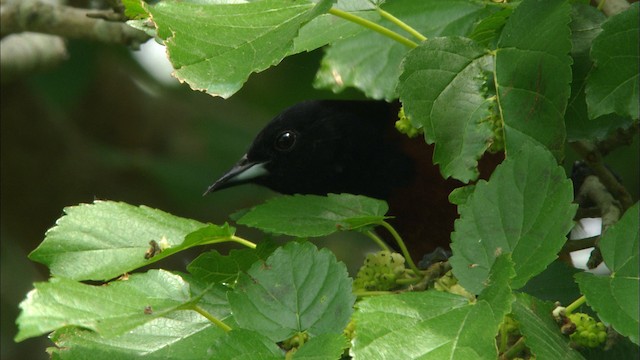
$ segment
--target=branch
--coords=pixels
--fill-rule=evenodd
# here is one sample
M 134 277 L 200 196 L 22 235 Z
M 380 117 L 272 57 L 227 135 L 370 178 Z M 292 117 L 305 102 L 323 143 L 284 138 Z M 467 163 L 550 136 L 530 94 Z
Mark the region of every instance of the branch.
M 136 48 L 150 38 L 148 35 L 121 22 L 113 22 L 95 18 L 96 11 L 48 3 L 42 0 L 27 0 L 23 1 L 15 1 L 4 3 L 0 6 L 0 34 L 5 35 L 24 32 L 35 32 L 60 36 L 71 39 L 81 39 L 113 44 L 122 44 Z M 104 13 L 102 17 L 109 17 Z
M 605 156 L 620 146 L 625 145 L 631 145 L 633 141 L 634 136 L 638 133 L 639 126 L 639 122 L 635 121 L 630 127 L 626 129 L 620 128 L 609 136 L 603 140 L 597 143 L 597 147 L 602 156 Z
M 633 204 L 632 198 L 627 190 L 616 178 L 613 174 L 604 164 L 602 159 L 602 155 L 596 146 L 591 141 L 581 140 L 571 143 L 572 148 L 582 157 L 609 192 L 621 203 L 623 212 Z
M 27 33 L 14 34 L 4 37 L 0 43 L 0 68 L 2 72 L 1 83 L 8 83 L 22 75 L 53 68 L 68 58 L 66 47 L 63 39 L 57 36 L 25 32 Z

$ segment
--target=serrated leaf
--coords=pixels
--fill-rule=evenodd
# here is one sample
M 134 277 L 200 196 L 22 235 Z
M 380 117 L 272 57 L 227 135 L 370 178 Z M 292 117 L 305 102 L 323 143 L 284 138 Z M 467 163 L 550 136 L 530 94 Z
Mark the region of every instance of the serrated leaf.
M 252 331 L 241 329 L 236 329 L 226 334 L 225 336 L 217 338 L 211 348 L 209 359 L 225 359 L 242 360 L 246 359 L 275 360 L 283 360 L 284 353 L 268 336 Z
M 313 85 L 320 88 L 329 88 L 335 92 L 341 91 L 348 87 L 358 88 L 370 98 L 391 100 L 397 98 L 396 88 L 400 71 L 400 63 L 410 48 L 372 31 L 364 31 L 352 37 L 332 43 L 327 50 Z M 427 37 L 450 35 L 465 35 L 476 21 L 490 12 L 484 4 L 460 0 L 441 1 L 437 0 L 397 0 L 383 5 L 382 8 L 408 24 Z M 396 29 L 395 25 L 386 20 L 375 21 L 386 27 Z
M 225 4 L 196 4 L 178 1 L 163 1 L 147 8 L 158 29 L 159 36 L 165 40 L 170 60 L 175 68 L 174 75 L 180 80 L 188 83 L 193 89 L 205 91 L 212 95 L 227 98 L 239 90 L 252 72 L 259 72 L 279 63 L 293 48 L 293 41 L 302 25 L 330 8 L 333 0 L 321 0 L 316 4 L 303 0 L 265 0 L 245 3 Z
M 586 97 L 590 118 L 596 118 L 602 115 L 613 113 L 638 119 L 639 115 L 638 105 L 640 72 L 638 68 L 640 59 L 638 47 L 640 22 L 638 18 L 639 4 L 634 3 L 625 11 L 607 20 L 602 26 L 602 32 L 594 39 L 591 54 L 596 66 L 591 72 L 588 78 L 586 88 Z
M 423 128 L 427 143 L 436 143 L 432 162 L 440 165 L 440 170 L 445 178 L 452 177 L 465 182 L 478 178 L 477 161 L 489 146 L 492 135 L 492 126 L 487 120 L 491 115 L 492 102 L 486 99 L 484 88 L 487 74 L 493 66 L 492 57 L 486 54 L 485 50 L 468 39 L 454 37 L 430 39 L 408 53 L 403 64 L 404 69 L 399 81 L 399 93 L 405 113 L 415 127 Z
M 517 153 L 509 157 L 496 168 L 489 181 L 482 180 L 477 183 L 475 190 L 466 203 L 457 208 L 461 218 L 455 221 L 455 230 L 452 234 L 452 246 L 453 255 L 450 260 L 454 274 L 465 289 L 477 294 L 481 292 L 489 271 L 496 257 L 503 253 L 511 253 L 517 275 L 513 280 L 512 288 L 520 288 L 531 278 L 541 272 L 556 258 L 566 239 L 566 235 L 573 225 L 573 217 L 577 207 L 572 203 L 573 191 L 571 182 L 549 152 L 538 146 L 525 146 Z
M 17 341 L 36 336 L 66 326 L 75 326 L 92 330 L 105 337 L 118 335 L 173 311 L 193 300 L 189 285 L 179 276 L 163 270 L 152 270 L 147 273 L 131 275 L 127 280 L 113 281 L 107 286 L 93 286 L 62 278 L 51 278 L 48 282 L 36 283 L 34 288 L 20 305 L 21 313 L 17 321 L 20 330 L 16 336 Z
M 569 342 L 568 337 L 563 336 L 560 332 L 559 328 L 552 316 L 553 307 L 552 303 L 546 303 L 539 300 L 526 294 L 516 294 L 516 303 L 513 303 L 513 314 L 519 325 L 519 330 L 525 338 L 526 344 L 537 359 L 573 359 L 575 360 L 584 359 L 581 354 L 569 346 Z
M 497 261 L 486 291 L 475 303 L 469 303 L 466 298 L 456 295 L 434 291 L 370 297 L 358 303 L 358 309 L 355 315 L 356 331 L 351 352 L 355 359 L 444 359 L 495 359 L 497 355 L 495 337 L 504 316 L 510 311 L 513 298 L 508 285 L 509 279 L 513 274 L 513 264 L 504 256 Z
M 638 229 L 639 206 L 637 202 L 633 207 L 629 208 L 619 222 L 609 228 L 600 241 L 599 245 L 605 262 L 612 272 L 610 276 L 600 277 L 587 273 L 581 273 L 576 275 L 580 289 L 585 296 L 589 305 L 597 312 L 600 319 L 609 324 L 619 333 L 630 338 L 635 344 L 639 344 L 639 299 L 638 295 L 640 290 L 639 261 L 639 236 Z
M 507 153 L 516 151 L 526 144 L 541 144 L 550 150 L 559 161 L 563 158 L 565 136 L 564 115 L 570 92 L 571 73 L 569 52 L 571 48 L 569 22 L 570 7 L 568 2 L 559 0 L 524 0 L 514 11 L 507 21 L 499 40 L 495 58 L 495 80 L 500 110 L 504 125 L 505 139 L 505 149 Z
M 299 237 L 315 237 L 328 235 L 341 230 L 351 230 L 378 223 L 385 219 L 384 215 L 388 209 L 386 202 L 380 200 L 358 195 L 344 194 L 328 194 L 327 196 L 305 195 L 282 196 L 272 199 L 261 205 L 256 206 L 238 220 L 239 224 L 255 227 L 268 232 Z
M 348 347 L 348 341 L 344 334 L 340 333 L 338 334 L 323 334 L 312 338 L 308 341 L 294 353 L 293 358 L 295 360 L 331 360 L 329 359 L 337 360 L 341 359 L 345 349 Z
M 248 272 L 239 277 L 235 290 L 228 295 L 235 319 L 241 328 L 253 330 L 266 335 L 273 341 L 281 341 L 299 332 L 307 331 L 310 336 L 314 336 L 327 333 L 341 333 L 349 320 L 355 298 L 351 293 L 351 280 L 348 276 L 344 264 L 338 263 L 333 254 L 326 249 L 318 250 L 313 244 L 292 242 L 278 249 L 263 263 L 255 263 Z
M 77 359 L 109 360 L 143 358 L 148 359 L 172 359 L 177 360 L 187 358 L 201 359 L 207 358 L 213 339 L 223 336 L 224 332 L 209 321 L 193 311 L 182 310 L 171 313 L 155 319 L 120 336 L 107 338 L 89 330 L 67 327 L 58 330 L 51 336 L 51 340 L 56 344 L 56 348 L 48 350 L 55 358 L 72 360 Z
M 618 128 L 627 128 L 634 121 L 629 117 L 624 117 L 614 114 L 603 115 L 595 119 L 589 119 L 587 112 L 587 105 L 585 97 L 585 91 L 586 79 L 593 66 L 590 56 L 591 45 L 596 36 L 601 32 L 601 24 L 607 19 L 602 12 L 587 4 L 573 4 L 571 15 L 572 20 L 570 25 L 572 34 L 572 46 L 571 55 L 573 60 L 572 73 L 571 94 L 565 116 L 565 120 L 567 131 L 567 140 L 571 141 L 582 140 L 602 140 Z
M 92 204 L 83 204 L 65 208 L 65 215 L 58 220 L 55 227 L 47 231 L 45 239 L 29 256 L 30 259 L 46 265 L 50 268 L 52 275 L 77 280 L 107 280 L 140 267 L 150 264 L 187 248 L 205 243 L 228 240 L 236 230 L 226 224 L 222 226 L 208 225 L 194 220 L 177 217 L 162 211 L 144 206 L 137 207 L 124 203 L 105 201 L 96 201 Z M 149 241 L 154 241 L 158 246 L 158 250 L 151 246 Z

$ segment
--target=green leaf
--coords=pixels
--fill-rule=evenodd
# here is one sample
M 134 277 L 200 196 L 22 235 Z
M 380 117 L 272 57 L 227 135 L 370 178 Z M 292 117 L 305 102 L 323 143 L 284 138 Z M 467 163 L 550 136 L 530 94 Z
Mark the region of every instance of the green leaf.
M 281 360 L 285 357 L 283 351 L 268 337 L 263 334 L 243 329 L 236 329 L 226 334 L 225 336 L 216 338 L 210 353 L 209 359 L 227 359 L 242 360 L 246 359 L 275 360 Z
M 372 31 L 363 31 L 354 36 L 335 42 L 327 49 L 314 83 L 314 87 L 329 88 L 335 92 L 341 91 L 348 87 L 358 88 L 370 98 L 391 100 L 397 98 L 396 88 L 400 71 L 400 63 L 409 49 L 403 45 Z M 476 21 L 489 12 L 484 4 L 462 0 L 450 0 L 445 2 L 438 0 L 396 0 L 383 5 L 382 8 L 408 24 L 427 37 L 450 35 L 464 35 L 469 31 Z M 375 22 L 396 31 L 397 27 L 386 19 Z
M 209 284 L 215 283 L 234 284 L 241 272 L 246 271 L 257 261 L 266 259 L 275 249 L 270 242 L 263 242 L 258 245 L 256 249 L 242 249 L 240 250 L 234 249 L 226 256 L 221 255 L 218 251 L 214 250 L 201 254 L 187 266 L 187 270 L 202 282 Z
M 489 181 L 482 180 L 477 183 L 475 190 L 466 203 L 457 208 L 461 218 L 455 221 L 455 230 L 452 234 L 452 246 L 453 255 L 450 260 L 454 274 L 465 289 L 477 294 L 481 292 L 489 271 L 497 256 L 503 253 L 511 253 L 517 274 L 512 283 L 513 288 L 520 288 L 531 278 L 541 272 L 556 258 L 566 239 L 566 235 L 572 226 L 576 207 L 573 203 L 573 191 L 571 181 L 567 179 L 564 170 L 556 165 L 556 161 L 548 151 L 538 146 L 525 146 L 518 152 L 509 157 L 496 168 Z
M 347 347 L 348 347 L 348 342 L 346 337 L 341 333 L 337 334 L 323 334 L 312 338 L 308 341 L 294 353 L 293 358 L 295 360 L 327 360 L 332 359 L 339 360 Z
M 50 339 L 56 343 L 56 347 L 48 351 L 60 359 L 82 359 L 105 360 L 142 358 L 147 359 L 161 359 L 206 358 L 210 348 L 212 340 L 223 335 L 223 331 L 195 312 L 184 310 L 171 313 L 155 319 L 120 336 L 107 338 L 89 330 L 67 327 L 57 330 Z
M 125 7 L 124 12 L 125 16 L 129 19 L 140 19 L 147 18 L 149 15 L 145 10 L 142 5 L 142 0 L 122 0 L 122 5 Z
M 240 276 L 235 290 L 228 295 L 235 319 L 241 328 L 253 330 L 266 335 L 273 341 L 282 341 L 296 333 L 306 331 L 312 336 L 328 333 L 341 333 L 349 320 L 355 299 L 351 292 L 351 280 L 348 275 L 344 264 L 338 263 L 333 254 L 325 249 L 319 251 L 313 244 L 292 242 L 276 250 L 264 263 L 260 262 L 253 265 L 246 274 Z
M 66 326 L 75 326 L 93 330 L 106 337 L 115 336 L 176 310 L 182 306 L 193 301 L 189 286 L 180 276 L 161 270 L 152 270 L 147 273 L 131 275 L 127 280 L 113 281 L 107 286 L 93 286 L 62 278 L 51 278 L 48 282 L 36 283 L 34 288 L 20 305 L 22 311 L 17 321 L 20 328 L 15 341 L 19 341 L 32 337 Z
M 638 119 L 639 115 L 638 105 L 640 73 L 638 68 L 640 59 L 638 47 L 639 37 L 639 24 L 638 13 L 640 6 L 636 2 L 625 11 L 607 20 L 602 26 L 602 32 L 594 39 L 591 53 L 595 66 L 587 80 L 586 97 L 590 118 L 596 118 L 602 115 L 613 113 Z
M 488 119 L 491 115 L 492 101 L 488 100 L 485 91 L 486 75 L 493 66 L 492 57 L 486 54 L 485 50 L 468 39 L 454 37 L 430 39 L 407 54 L 403 64 L 404 69 L 399 81 L 399 93 L 406 115 L 415 127 L 423 127 L 427 143 L 436 143 L 433 158 L 434 164 L 439 164 L 441 172 L 446 179 L 451 176 L 465 183 L 478 177 L 477 161 L 489 146 L 492 135 L 492 127 Z
M 530 143 L 541 144 L 549 149 L 558 160 L 563 158 L 565 134 L 564 115 L 570 91 L 571 72 L 569 52 L 571 48 L 569 22 L 570 7 L 566 1 L 556 0 L 524 0 L 514 11 L 507 21 L 499 40 L 495 58 L 495 81 L 500 109 L 504 125 L 506 153 L 513 152 Z
M 513 314 L 519 325 L 519 330 L 525 338 L 526 344 L 537 359 L 584 359 L 578 352 L 570 347 L 568 337 L 563 336 L 560 332 L 559 328 L 552 316 L 553 304 L 541 301 L 526 294 L 516 294 L 516 303 L 513 303 Z
M 208 225 L 194 220 L 177 217 L 159 210 L 143 206 L 137 207 L 123 203 L 106 201 L 96 201 L 92 204 L 82 204 L 64 209 L 65 213 L 47 233 L 45 239 L 29 256 L 31 260 L 45 264 L 50 268 L 52 275 L 78 280 L 107 280 L 140 267 L 150 264 L 187 248 L 205 243 L 227 241 L 233 235 L 235 230 L 226 224 L 222 226 Z M 153 240 L 162 251 L 147 259 L 147 253 L 152 247 L 149 242 Z
M 599 244 L 605 263 L 613 273 L 607 277 L 601 277 L 586 273 L 577 274 L 576 278 L 582 292 L 585 296 L 589 305 L 597 312 L 601 320 L 611 325 L 619 333 L 630 338 L 635 344 L 639 344 L 639 290 L 639 240 L 640 236 L 638 232 L 639 224 L 639 206 L 637 202 L 633 207 L 629 208 L 619 222 L 609 228 L 602 237 Z
M 380 200 L 358 195 L 344 194 L 328 194 L 328 196 L 304 195 L 283 196 L 272 199 L 261 205 L 256 206 L 238 220 L 239 224 L 255 227 L 268 232 L 299 237 L 315 237 L 328 235 L 341 230 L 352 230 L 379 223 L 385 219 L 384 215 L 388 209 L 386 202 Z
M 179 1 L 163 1 L 148 7 L 151 17 L 158 29 L 159 36 L 163 38 L 171 61 L 175 69 L 174 75 L 180 80 L 188 83 L 193 89 L 204 91 L 212 95 L 227 98 L 240 89 L 251 73 L 261 71 L 279 63 L 293 49 L 293 41 L 302 25 L 330 8 L 333 0 L 321 0 L 316 4 L 302 0 L 263 0 L 254 2 L 227 4 L 197 4 Z
M 568 305 L 576 299 L 581 296 L 579 289 L 574 280 L 574 275 L 581 271 L 570 266 L 561 260 L 556 260 L 549 265 L 545 270 L 536 276 L 529 280 L 521 290 L 526 293 L 535 297 L 541 300 L 555 302 L 557 301 L 564 305 Z
M 585 88 L 587 76 L 593 67 L 593 63 L 590 57 L 591 46 L 594 39 L 601 31 L 601 24 L 607 19 L 601 12 L 592 6 L 584 4 L 573 4 L 571 14 L 572 20 L 570 25 L 572 34 L 572 46 L 571 55 L 573 59 L 572 70 L 573 80 L 571 86 L 571 94 L 565 116 L 567 132 L 567 140 L 571 141 L 582 140 L 602 140 L 618 128 L 626 128 L 631 125 L 632 121 L 630 117 L 624 117 L 614 114 L 603 115 L 595 119 L 589 119 L 587 112 L 587 105 L 585 97 Z
M 448 198 L 449 202 L 455 205 L 462 205 L 466 203 L 468 199 L 473 193 L 475 189 L 475 185 L 468 185 L 454 189 L 449 195 Z
M 486 17 L 477 23 L 468 37 L 477 43 L 484 46 L 488 46 L 495 41 L 500 32 L 504 26 L 508 18 L 513 11 L 513 8 L 507 7 Z
M 470 303 L 463 297 L 456 295 L 434 291 L 378 296 L 367 298 L 358 303 L 358 309 L 355 315 L 356 327 L 355 337 L 351 351 L 356 358 L 375 359 L 497 359 L 497 353 L 495 338 L 498 328 L 504 317 L 510 311 L 513 298 L 508 285 L 509 279 L 513 274 L 513 264 L 504 256 L 497 261 L 487 288 L 475 303 Z

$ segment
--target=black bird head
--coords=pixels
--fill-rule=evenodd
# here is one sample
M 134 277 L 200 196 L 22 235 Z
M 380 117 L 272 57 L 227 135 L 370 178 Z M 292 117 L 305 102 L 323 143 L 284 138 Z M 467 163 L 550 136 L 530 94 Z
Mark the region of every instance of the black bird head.
M 292 106 L 277 116 L 257 135 L 246 154 L 225 174 L 206 190 L 205 194 L 244 183 L 258 184 L 284 194 L 310 194 L 347 193 L 360 194 L 380 198 L 386 198 L 393 188 L 407 183 L 413 172 L 413 163 L 394 142 L 395 131 L 390 131 L 397 116 L 397 106 L 383 102 L 369 101 L 308 101 Z

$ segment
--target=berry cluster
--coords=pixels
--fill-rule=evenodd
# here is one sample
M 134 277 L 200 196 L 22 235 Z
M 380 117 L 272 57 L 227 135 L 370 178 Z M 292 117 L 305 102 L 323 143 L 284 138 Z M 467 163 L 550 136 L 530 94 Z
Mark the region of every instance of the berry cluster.
M 411 138 L 415 137 L 422 134 L 423 130 L 421 128 L 419 129 L 413 126 L 409 119 L 405 116 L 404 112 L 404 108 L 401 108 L 398 115 L 399 119 L 395 124 L 396 129 L 401 133 L 406 135 Z
M 582 313 L 572 313 L 567 316 L 576 327 L 574 332 L 570 335 L 570 339 L 575 343 L 581 346 L 591 348 L 598 347 L 606 341 L 607 335 L 606 328 L 602 322 L 598 322 L 589 315 Z
M 384 250 L 376 253 L 368 254 L 363 265 L 358 272 L 354 281 L 353 286 L 355 290 L 380 291 L 385 291 L 394 289 L 397 285 L 396 280 L 405 274 L 405 258 L 400 254 Z

